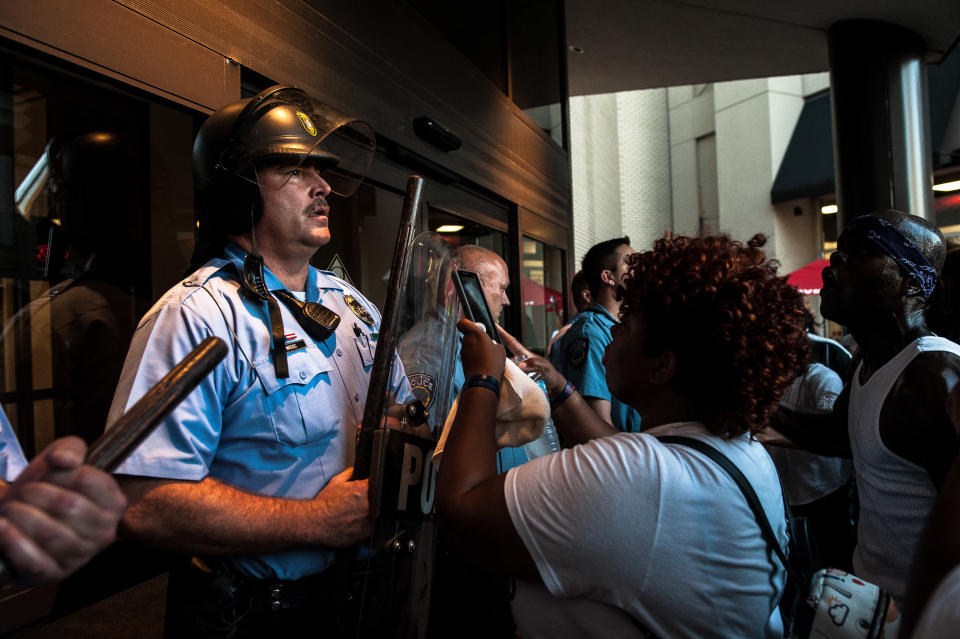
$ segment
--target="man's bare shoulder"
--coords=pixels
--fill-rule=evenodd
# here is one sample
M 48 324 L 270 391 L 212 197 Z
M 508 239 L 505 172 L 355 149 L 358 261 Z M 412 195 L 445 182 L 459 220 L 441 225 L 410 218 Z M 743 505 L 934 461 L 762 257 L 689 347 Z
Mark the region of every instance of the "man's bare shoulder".
M 942 409 L 946 397 L 960 379 L 960 355 L 945 351 L 927 351 L 917 355 L 904 370 L 894 387 L 892 395 L 906 395 L 941 401 L 936 409 Z
M 936 486 L 941 485 L 956 449 L 956 435 L 947 412 L 946 399 L 960 378 L 960 356 L 945 351 L 932 351 L 919 354 L 904 370 L 885 401 L 880 420 L 880 433 L 885 445 L 894 453 L 926 469 Z

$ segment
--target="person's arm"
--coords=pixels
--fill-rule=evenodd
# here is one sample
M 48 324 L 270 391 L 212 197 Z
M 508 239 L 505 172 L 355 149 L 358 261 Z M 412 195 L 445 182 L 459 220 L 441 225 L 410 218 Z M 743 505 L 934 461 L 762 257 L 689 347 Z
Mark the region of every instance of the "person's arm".
M 229 404 L 240 382 L 252 379 L 249 362 L 237 347 L 172 412 L 115 471 L 132 505 L 122 521 L 121 533 L 140 542 L 183 553 L 206 554 L 242 554 L 322 543 L 346 545 L 363 537 L 356 530 L 368 531 L 367 481 L 347 484 L 338 476 L 312 499 L 289 500 L 252 494 L 207 477 L 221 439 L 223 407 Z M 137 400 L 191 348 L 209 334 L 224 335 L 227 343 L 232 343 L 231 333 L 211 295 L 201 292 L 189 297 L 190 304 L 168 305 L 146 320 L 137 331 L 121 377 L 112 411 L 115 419 Z M 336 533 L 345 528 L 347 540 Z
M 461 392 L 457 414 L 447 441 L 437 480 L 436 499 L 441 522 L 454 545 L 474 562 L 487 568 L 529 580 L 540 579 L 535 564 L 514 527 L 507 508 L 504 490 L 505 475 L 498 475 L 496 467 L 495 424 L 497 397 L 489 388 L 470 387 Z M 501 380 L 504 367 L 505 353 L 502 347 L 493 343 L 488 336 L 471 322 L 462 319 L 457 325 L 463 333 L 462 358 L 466 378 L 476 375 L 490 375 Z
M 594 397 L 585 398 L 587 404 L 597 415 L 601 420 L 608 424 L 612 425 L 611 408 L 611 401 Z
M 87 447 L 78 437 L 67 437 L 55 441 L 33 460 L 7 488 L 0 502 L 0 550 L 16 574 L 18 582 L 27 585 L 62 579 L 73 572 L 110 544 L 115 537 L 118 521 L 126 505 L 123 495 L 111 475 L 82 463 Z
M 809 452 L 825 456 L 850 458 L 852 454 L 848 432 L 847 419 L 849 407 L 849 387 L 845 387 L 837 397 L 832 411 L 806 410 L 779 404 L 776 411 L 771 418 L 769 426 L 757 436 L 759 440 L 769 444 L 800 448 Z
M 368 480 L 348 481 L 353 469 L 348 469 L 333 478 L 312 500 L 300 500 L 261 496 L 248 493 L 209 477 L 197 482 L 122 476 L 120 482 L 131 504 L 122 521 L 122 533 L 138 541 L 176 552 L 207 555 L 260 553 L 305 546 L 345 547 L 367 538 L 372 530 L 368 499 Z
M 888 394 L 881 412 L 879 430 L 884 445 L 893 453 L 925 469 L 938 491 L 945 481 L 958 450 L 958 437 L 947 409 L 947 401 L 960 376 L 960 358 L 950 353 L 936 351 L 919 354 L 907 367 Z
M 550 413 L 566 445 L 574 445 L 587 442 L 592 439 L 616 434 L 620 432 L 610 422 L 610 400 L 599 400 L 595 398 L 584 398 L 579 392 L 575 392 Z M 544 358 L 535 355 L 524 347 L 517 339 L 498 326 L 504 344 L 511 352 L 527 357 L 517 365 L 525 373 L 536 372 L 541 375 L 551 398 L 557 398 L 564 390 L 567 380 Z M 606 419 L 601 415 L 605 407 L 596 407 L 590 402 L 602 402 L 605 406 Z

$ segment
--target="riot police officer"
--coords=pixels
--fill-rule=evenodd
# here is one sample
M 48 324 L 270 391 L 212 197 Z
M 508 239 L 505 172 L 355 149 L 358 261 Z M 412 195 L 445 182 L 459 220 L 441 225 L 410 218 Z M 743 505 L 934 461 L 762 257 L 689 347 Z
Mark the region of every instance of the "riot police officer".
M 117 471 L 131 505 L 123 521 L 124 529 L 138 540 L 193 556 L 190 568 L 171 574 L 166 636 L 258 636 L 324 628 L 324 610 L 336 607 L 337 586 L 330 570 L 336 548 L 348 547 L 366 538 L 371 530 L 366 481 L 348 481 L 357 425 L 361 421 L 380 320 L 378 310 L 348 283 L 309 265 L 312 254 L 330 240 L 328 194 L 352 194 L 369 165 L 375 145 L 368 125 L 318 102 L 299 89 L 278 86 L 217 110 L 199 130 L 193 153 L 199 209 L 198 252 L 216 255 L 164 295 L 138 326 L 111 411 L 113 418 L 134 402 L 198 342 L 215 334 L 232 346 L 229 355 Z M 411 395 L 401 366 L 395 366 L 391 387 L 400 399 Z

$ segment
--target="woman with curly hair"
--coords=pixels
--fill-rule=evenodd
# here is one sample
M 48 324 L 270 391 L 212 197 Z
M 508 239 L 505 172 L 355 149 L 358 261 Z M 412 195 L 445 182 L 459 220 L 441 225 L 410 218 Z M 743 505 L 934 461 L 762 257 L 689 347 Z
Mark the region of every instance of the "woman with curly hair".
M 764 427 L 786 385 L 804 368 L 807 347 L 798 295 L 760 250 L 765 238 L 757 235 L 745 245 L 726 237 L 664 237 L 650 251 L 632 255 L 621 317 L 604 357 L 610 392 L 640 412 L 642 433 L 621 433 L 595 415 L 584 400 L 543 358 L 530 357 L 521 367 L 544 374 L 555 421 L 570 449 L 532 461 L 498 476 L 494 464 L 494 414 L 505 352 L 469 322 L 461 321 L 466 382 L 440 470 L 436 496 L 441 519 L 455 544 L 481 565 L 520 577 L 513 615 L 525 639 L 544 637 L 695 637 L 782 637 L 778 605 L 786 573 L 763 539 L 756 520 L 735 482 L 713 461 L 691 447 L 659 441 L 658 436 L 679 435 L 700 440 L 720 451 L 740 469 L 755 491 L 782 545 L 786 543 L 782 496 L 775 469 L 763 446 L 751 437 Z M 513 351 L 523 347 L 504 336 Z

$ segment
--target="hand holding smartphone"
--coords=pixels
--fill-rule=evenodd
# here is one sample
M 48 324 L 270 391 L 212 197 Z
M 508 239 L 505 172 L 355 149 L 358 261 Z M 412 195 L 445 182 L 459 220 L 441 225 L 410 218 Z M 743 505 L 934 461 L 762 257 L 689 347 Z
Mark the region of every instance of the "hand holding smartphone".
M 462 269 L 457 269 L 452 274 L 453 283 L 459 297 L 465 317 L 474 322 L 483 325 L 489 337 L 496 343 L 501 343 L 501 339 L 483 293 L 482 287 L 477 273 Z

